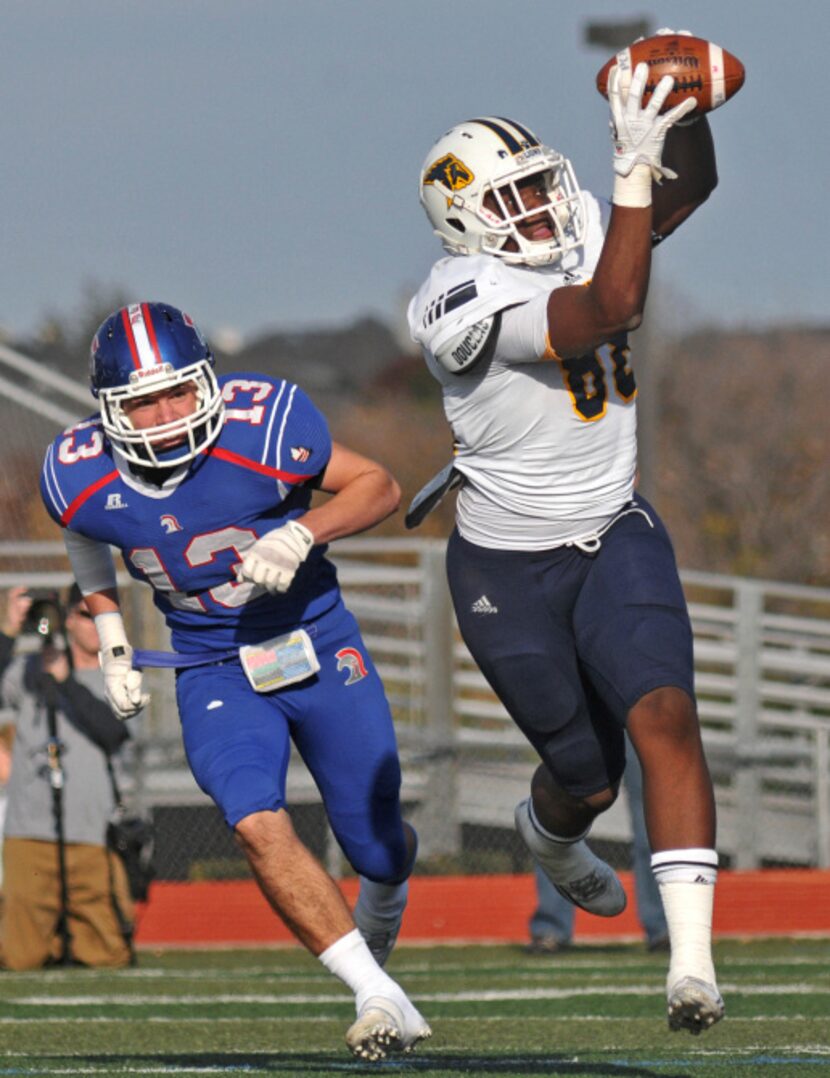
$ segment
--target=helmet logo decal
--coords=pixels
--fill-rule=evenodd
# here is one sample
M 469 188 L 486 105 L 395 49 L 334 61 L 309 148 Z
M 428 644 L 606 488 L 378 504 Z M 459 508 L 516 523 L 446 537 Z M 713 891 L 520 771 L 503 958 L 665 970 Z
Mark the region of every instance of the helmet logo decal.
M 160 523 L 166 533 L 169 534 L 183 530 L 181 525 L 173 514 L 164 514 L 160 516 Z
M 207 348 L 207 343 L 203 334 L 191 317 L 186 312 L 182 311 L 181 313 L 184 324 L 194 331 L 202 344 Z
M 475 178 L 473 172 L 459 159 L 454 154 L 449 153 L 435 161 L 426 171 L 423 182 L 424 186 L 431 185 L 437 183 L 447 189 L 455 192 L 463 189 L 471 184 Z
M 357 649 L 350 647 L 345 647 L 334 653 L 337 660 L 337 670 L 348 670 L 348 676 L 345 682 L 346 686 L 353 684 L 368 676 L 368 672 L 363 657 Z

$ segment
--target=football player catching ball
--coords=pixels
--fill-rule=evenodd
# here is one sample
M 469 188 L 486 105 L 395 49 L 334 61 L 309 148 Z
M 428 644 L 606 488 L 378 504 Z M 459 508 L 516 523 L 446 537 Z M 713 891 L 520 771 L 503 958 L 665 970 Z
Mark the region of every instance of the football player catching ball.
M 595 915 L 614 916 L 625 907 L 626 895 L 614 871 L 594 854 L 585 841 L 593 819 L 614 803 L 625 764 L 624 734 L 627 730 L 643 767 L 646 817 L 654 872 L 665 909 L 672 949 L 667 985 L 669 1027 L 699 1033 L 724 1015 L 711 955 L 711 922 L 717 867 L 713 790 L 702 746 L 693 685 L 692 631 L 669 537 L 654 508 L 636 492 L 636 389 L 629 337 L 643 319 L 653 246 L 674 231 L 706 200 L 718 182 L 710 126 L 692 98 L 660 113 L 674 80 L 664 77 L 643 106 L 649 68 L 637 64 L 624 94 L 616 64 L 609 77 L 614 181 L 610 202 L 580 188 L 570 162 L 518 122 L 488 115 L 453 126 L 430 150 L 421 173 L 420 196 L 429 221 L 447 251 L 409 305 L 409 328 L 442 392 L 455 446 L 454 462 L 414 500 L 406 523 L 414 527 L 445 490 L 459 485 L 455 530 L 448 543 L 448 576 L 460 632 L 482 672 L 541 759 L 528 795 L 515 809 L 516 826 L 531 853 L 563 895 Z

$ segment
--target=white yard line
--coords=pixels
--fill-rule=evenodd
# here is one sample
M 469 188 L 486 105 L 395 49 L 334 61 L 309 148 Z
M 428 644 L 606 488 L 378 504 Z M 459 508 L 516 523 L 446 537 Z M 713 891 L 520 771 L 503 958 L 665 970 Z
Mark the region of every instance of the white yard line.
M 200 981 L 211 978 L 227 981 L 247 980 L 253 977 L 280 983 L 326 981 L 331 976 L 324 972 L 308 971 L 279 971 L 272 967 L 252 966 L 241 971 L 219 967 L 196 968 L 192 970 L 168 969 L 161 968 L 112 970 L 102 969 L 83 970 L 83 980 L 117 979 L 121 981 L 145 980 Z M 720 963 L 725 967 L 748 967 L 757 966 L 765 968 L 794 966 L 828 968 L 830 956 L 826 954 L 813 957 L 771 958 L 727 957 Z M 529 977 L 550 976 L 557 972 L 584 973 L 595 970 L 608 972 L 608 959 L 601 961 L 594 956 L 587 956 L 584 961 L 576 957 L 557 957 L 555 964 L 536 969 L 522 969 L 518 975 Z M 397 976 L 463 974 L 469 976 L 477 967 L 460 963 L 456 965 L 442 965 L 439 969 L 428 963 L 415 962 L 409 963 L 399 962 L 396 966 Z M 77 971 L 51 970 L 40 970 L 29 972 L 15 972 L 15 981 L 30 979 L 39 983 L 58 983 L 77 978 Z M 650 966 L 654 959 L 641 955 L 615 956 L 615 968 L 622 971 Z M 499 964 L 481 966 L 482 970 L 510 975 L 515 973 L 515 967 L 507 968 Z
M 299 1005 L 341 1003 L 351 1002 L 347 994 L 290 994 L 236 993 L 181 995 L 138 994 L 57 996 L 43 994 L 6 998 L 6 1004 L 35 1007 L 136 1006 L 210 1006 L 230 1004 Z M 588 996 L 650 996 L 660 992 L 660 988 L 653 983 L 628 985 L 614 985 L 562 988 L 548 987 L 509 989 L 497 989 L 415 994 L 418 1002 L 476 1002 L 550 1000 L 577 998 Z M 721 992 L 739 995 L 830 995 L 830 985 L 823 987 L 805 983 L 763 984 L 742 985 L 728 982 L 720 984 Z
M 305 1018 L 291 1015 L 236 1017 L 191 1017 L 146 1016 L 138 1017 L 68 1016 L 32 1017 L 0 1017 L 0 1026 L 64 1024 L 76 1023 L 80 1025 L 109 1024 L 235 1024 L 242 1022 L 254 1024 L 265 1023 L 288 1023 L 330 1021 L 340 1021 L 335 1016 L 316 1015 Z M 799 1015 L 783 1015 L 771 1013 L 759 1014 L 743 1017 L 728 1016 L 729 1025 L 776 1021 L 790 1021 L 807 1022 L 820 1020 L 817 1016 Z M 629 1016 L 611 1016 L 604 1014 L 568 1015 L 567 1023 L 592 1022 L 603 1022 L 629 1024 L 635 1021 L 653 1021 L 653 1017 L 633 1018 Z M 485 1016 L 463 1016 L 444 1018 L 447 1022 L 483 1025 L 494 1022 L 515 1020 L 515 1014 L 489 1014 Z M 830 1047 L 823 1045 L 820 1050 L 830 1052 Z M 5 1051 L 0 1057 L 12 1054 Z

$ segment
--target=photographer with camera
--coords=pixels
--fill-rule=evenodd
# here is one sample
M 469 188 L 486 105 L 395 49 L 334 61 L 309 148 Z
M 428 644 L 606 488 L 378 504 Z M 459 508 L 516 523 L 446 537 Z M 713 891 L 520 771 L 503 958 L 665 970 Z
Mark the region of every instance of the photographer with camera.
M 95 625 L 77 586 L 73 584 L 63 605 L 56 594 L 36 596 L 21 587 L 9 589 L 0 630 L 0 697 L 15 726 L 3 852 L 5 902 L 0 930 L 0 963 L 7 969 L 22 970 L 57 964 L 117 967 L 132 963 L 132 905 L 123 861 L 107 848 L 105 835 L 117 804 L 110 759 L 130 737 L 127 727 L 114 716 L 105 700 L 104 683 L 98 660 L 99 641 Z M 30 629 L 40 634 L 43 646 L 33 653 L 14 655 L 16 637 Z

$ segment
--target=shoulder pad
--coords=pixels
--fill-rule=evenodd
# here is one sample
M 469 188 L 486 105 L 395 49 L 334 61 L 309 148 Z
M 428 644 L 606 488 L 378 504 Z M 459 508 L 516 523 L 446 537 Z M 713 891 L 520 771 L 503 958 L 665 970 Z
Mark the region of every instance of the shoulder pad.
M 324 471 L 331 454 L 331 437 L 325 418 L 301 388 L 292 382 L 252 372 L 238 372 L 220 378 L 225 408 L 225 422 L 217 443 L 218 455 L 225 451 L 237 454 L 238 461 L 259 462 L 261 475 L 274 479 L 272 472 L 280 472 L 287 481 L 289 476 L 306 481 Z
M 541 290 L 534 273 L 516 272 L 493 256 L 477 255 L 441 259 L 434 267 L 429 278 L 409 306 L 410 331 L 415 341 L 435 354 L 445 350 L 445 341 L 463 334 L 473 325 L 511 306 L 528 301 Z
M 89 491 L 99 489 L 114 479 L 117 474 L 108 442 L 104 436 L 97 414 L 62 431 L 47 449 L 41 474 L 41 492 L 47 509 L 54 520 L 62 525 L 66 523 L 66 515 L 70 508 Z
M 469 372 L 483 360 L 492 356 L 496 346 L 501 322 L 501 311 L 482 319 L 444 339 L 439 347 L 434 353 L 435 359 L 451 374 L 461 375 Z

